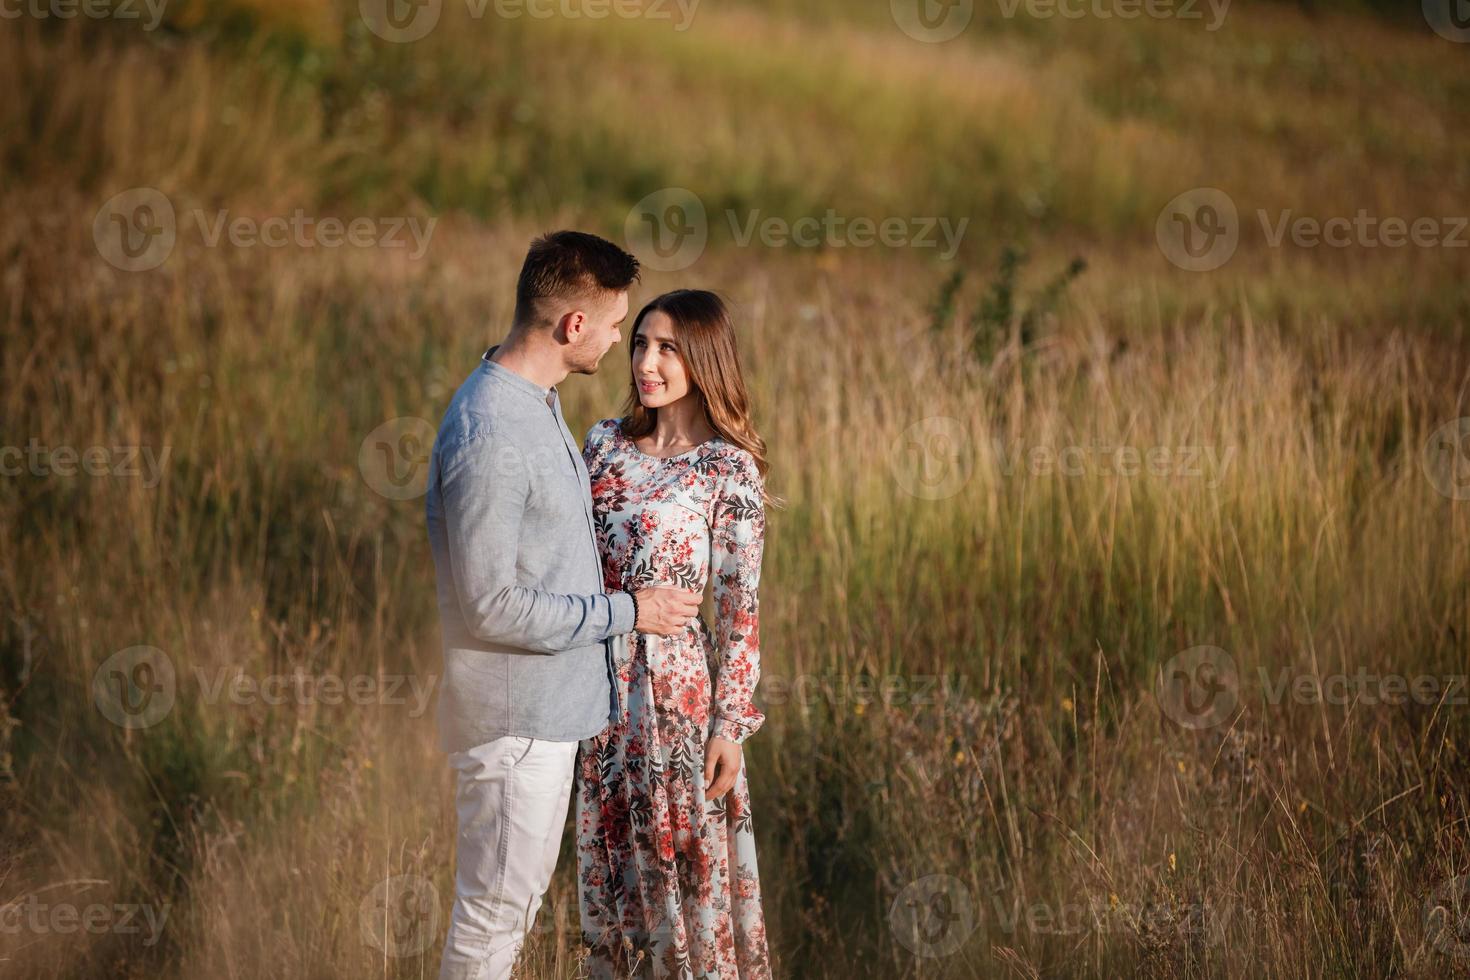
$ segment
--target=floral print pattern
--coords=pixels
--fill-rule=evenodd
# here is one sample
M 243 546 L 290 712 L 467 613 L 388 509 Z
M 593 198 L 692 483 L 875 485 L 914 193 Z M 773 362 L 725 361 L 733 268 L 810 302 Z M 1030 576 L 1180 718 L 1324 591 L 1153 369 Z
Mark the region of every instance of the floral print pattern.
M 580 743 L 576 808 L 582 929 L 592 978 L 637 976 L 681 980 L 763 980 L 770 977 L 745 768 L 725 796 L 712 800 L 704 796 L 705 744 L 712 735 L 743 743 L 765 720 L 751 701 L 759 676 L 758 586 L 763 544 L 762 479 L 750 453 L 717 437 L 689 452 L 662 460 L 642 453 L 611 418 L 592 427 L 583 450 L 592 485 L 595 526 L 607 590 L 628 591 L 661 584 L 702 592 L 711 577 L 716 614 L 713 634 L 700 616 L 674 637 L 633 634 L 614 643 L 621 716 L 604 733 Z

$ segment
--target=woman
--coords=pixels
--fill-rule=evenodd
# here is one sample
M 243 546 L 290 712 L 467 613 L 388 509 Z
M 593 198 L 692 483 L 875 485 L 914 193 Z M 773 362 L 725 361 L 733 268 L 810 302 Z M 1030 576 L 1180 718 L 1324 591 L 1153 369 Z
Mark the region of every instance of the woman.
M 634 633 L 614 643 L 621 717 L 602 734 L 579 745 L 577 809 L 581 920 L 585 943 L 591 947 L 591 976 L 742 980 L 770 977 L 742 744 L 765 720 L 751 700 L 759 675 L 758 587 L 764 532 L 764 443 L 751 426 L 731 321 L 722 300 L 707 291 L 680 290 L 655 298 L 637 315 L 630 340 L 632 387 L 623 419 L 605 419 L 591 428 L 583 451 L 589 474 L 606 588 L 629 592 L 656 582 L 701 591 L 713 580 L 715 623 L 713 636 L 701 617 L 671 638 Z

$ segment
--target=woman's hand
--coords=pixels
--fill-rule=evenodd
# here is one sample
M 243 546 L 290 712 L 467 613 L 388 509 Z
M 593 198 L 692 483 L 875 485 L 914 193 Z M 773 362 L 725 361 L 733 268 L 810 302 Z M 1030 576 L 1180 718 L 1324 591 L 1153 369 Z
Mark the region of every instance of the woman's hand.
M 705 782 L 705 794 L 708 799 L 718 799 L 733 787 L 741 766 L 742 756 L 742 745 L 723 738 L 713 737 L 708 742 L 706 747 Z

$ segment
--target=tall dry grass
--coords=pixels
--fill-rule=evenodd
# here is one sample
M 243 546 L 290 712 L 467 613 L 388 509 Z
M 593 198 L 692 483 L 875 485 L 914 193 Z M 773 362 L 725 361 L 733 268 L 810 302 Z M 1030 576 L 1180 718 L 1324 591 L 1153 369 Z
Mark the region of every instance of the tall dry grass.
M 748 747 L 766 914 L 781 976 L 1443 975 L 1467 969 L 1447 937 L 1440 890 L 1470 872 L 1466 843 L 1466 706 L 1270 703 L 1278 673 L 1464 674 L 1470 623 L 1470 511 L 1437 490 L 1422 461 L 1428 438 L 1468 408 L 1462 260 L 1453 255 L 1276 255 L 1247 247 L 1223 274 L 1187 279 L 1147 246 L 1158 190 L 1228 176 L 1243 200 L 1330 211 L 1356 204 L 1446 210 L 1463 175 L 1463 112 L 1425 95 L 1437 73 L 1466 77 L 1442 49 L 1345 20 L 1329 38 L 1274 8 L 1211 46 L 1152 25 L 1133 34 L 1015 31 L 926 58 L 861 17 L 829 31 L 758 5 L 705 13 L 688 39 L 623 25 L 444 30 L 407 49 L 377 45 L 324 5 L 338 32 L 261 35 L 200 14 L 163 40 L 102 28 L 19 29 L 0 40 L 5 182 L 2 445 L 168 447 L 161 479 L 24 474 L 0 479 L 7 552 L 0 566 L 0 905 L 0 964 L 13 976 L 432 976 L 452 895 L 453 791 L 428 718 L 406 705 L 238 704 L 206 696 L 217 671 L 437 681 L 437 631 L 420 502 L 385 499 L 358 468 L 362 440 L 388 418 L 433 419 L 508 318 L 513 270 L 534 231 L 570 223 L 617 233 L 626 208 L 650 189 L 697 173 L 710 201 L 795 215 L 830 200 L 856 213 L 972 213 L 985 224 L 958 261 L 971 277 L 938 323 L 930 308 L 949 270 L 917 255 L 714 247 L 688 272 L 647 275 L 640 296 L 678 285 L 713 285 L 730 296 L 781 510 L 771 512 L 762 592 L 765 729 Z M 443 215 L 424 261 L 372 249 L 211 248 L 187 233 L 159 270 L 127 275 L 102 262 L 89 236 L 93 214 L 114 191 L 155 185 L 183 212 Z M 1092 268 L 1033 343 L 975 360 L 968 334 L 996 243 L 1025 226 L 1040 276 L 1079 249 Z M 1240 669 L 1239 709 L 1225 724 L 1194 733 L 1167 719 L 1153 693 L 1161 664 L 1198 644 L 1227 649 Z M 180 679 L 173 711 L 150 729 L 121 730 L 95 708 L 92 675 L 113 652 L 142 643 L 166 651 Z M 942 873 L 971 904 L 975 932 L 947 956 L 915 956 L 890 918 L 917 881 Z M 1130 43 L 1161 67 L 1207 49 L 1187 88 L 1200 113 L 1099 104 L 1085 83 L 1116 93 Z M 578 976 L 575 877 L 567 850 L 521 970 L 529 978 Z M 20 915 L 37 902 L 168 911 L 157 938 L 118 929 L 65 933 Z M 616 349 L 597 376 L 564 385 L 568 422 L 579 433 L 620 405 L 625 352 Z M 1390 135 L 1368 158 L 1288 167 L 1302 148 L 1379 128 Z M 1008 209 L 1050 169 L 1054 225 L 1019 223 Z M 584 102 L 543 56 L 554 50 L 607 80 Z M 1118 473 L 1114 447 L 1171 452 L 1170 472 Z M 1254 110 L 1261 128 L 1207 150 L 1197 142 Z M 402 875 L 424 886 L 406 901 L 381 887 Z M 1356 80 L 1338 71 L 1340 50 L 1372 69 Z M 1268 85 L 1298 86 L 1300 105 L 1276 104 Z M 1319 52 L 1257 64 L 1259 49 Z

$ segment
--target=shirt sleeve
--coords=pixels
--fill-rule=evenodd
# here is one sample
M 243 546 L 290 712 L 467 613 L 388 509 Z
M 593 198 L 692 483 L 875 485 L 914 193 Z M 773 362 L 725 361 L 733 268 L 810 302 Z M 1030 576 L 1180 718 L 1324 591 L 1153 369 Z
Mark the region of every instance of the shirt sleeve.
M 448 540 L 448 552 L 462 618 L 471 634 L 483 641 L 549 655 L 600 643 L 632 619 L 632 601 L 626 594 L 567 595 L 528 588 L 517 584 L 516 571 L 523 516 L 529 493 L 529 472 L 521 451 L 486 431 L 462 442 L 452 455 L 441 461 L 440 483 Z
M 714 506 L 711 531 L 711 557 L 716 625 L 715 639 L 720 662 L 714 692 L 714 718 L 711 734 L 740 744 L 761 726 L 765 717 L 753 704 L 753 695 L 760 676 L 758 590 L 763 552 L 764 514 L 761 479 L 753 457 L 742 451 L 723 482 Z

